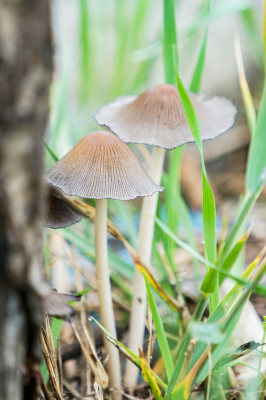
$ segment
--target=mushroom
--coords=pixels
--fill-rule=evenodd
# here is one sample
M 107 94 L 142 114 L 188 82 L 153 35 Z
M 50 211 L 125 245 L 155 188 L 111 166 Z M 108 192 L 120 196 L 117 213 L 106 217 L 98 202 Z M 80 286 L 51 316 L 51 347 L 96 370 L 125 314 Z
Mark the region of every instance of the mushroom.
M 44 297 L 43 301 L 44 311 L 49 317 L 53 317 L 65 319 L 69 320 L 75 313 L 75 311 L 72 306 L 69 305 L 70 302 L 76 301 L 80 301 L 80 296 L 70 294 L 60 293 L 53 289 L 49 289 L 48 294 Z
M 114 135 L 105 131 L 89 133 L 81 139 L 67 154 L 52 167 L 47 176 L 48 181 L 59 188 L 68 195 L 75 195 L 96 200 L 95 238 L 96 272 L 100 303 L 100 312 L 102 324 L 116 338 L 115 322 L 112 304 L 111 289 L 109 275 L 107 245 L 107 199 L 129 200 L 138 197 L 150 196 L 157 191 L 162 191 L 161 187 L 155 184 L 146 172 L 134 154 L 124 142 Z M 109 341 L 105 340 L 105 347 L 110 356 L 108 367 L 111 386 L 115 389 L 115 398 L 120 398 L 119 392 L 121 381 L 119 355 L 118 351 Z
M 123 96 L 104 106 L 96 113 L 95 119 L 99 124 L 108 128 L 126 142 L 138 143 L 156 146 L 153 150 L 149 170 L 149 174 L 156 184 L 160 185 L 165 153 L 165 149 L 172 149 L 189 142 L 195 142 L 189 127 L 178 92 L 175 86 L 168 84 L 162 84 L 148 90 L 138 96 Z M 214 97 L 210 99 L 191 93 L 190 98 L 197 114 L 202 132 L 202 140 L 208 140 L 213 139 L 230 128 L 233 125 L 237 109 L 231 101 L 222 97 Z M 133 298 L 130 322 L 129 347 L 133 352 L 137 352 L 143 341 L 146 309 L 146 292 L 144 279 L 136 269 L 133 287 Z M 150 198 L 145 198 L 142 205 L 139 239 L 138 253 L 143 262 L 149 265 L 151 256 L 154 227 L 154 216 L 156 212 L 158 193 Z M 130 388 L 135 385 L 138 371 L 129 361 L 126 366 L 125 381 Z
M 114 101 L 102 107 L 95 115 L 95 119 L 99 125 L 105 126 L 118 135 L 123 141 L 127 142 L 144 144 L 156 146 L 166 149 L 172 149 L 190 142 L 195 142 L 188 124 L 178 92 L 175 86 L 168 84 L 162 84 L 148 90 L 143 93 L 139 96 L 123 96 L 119 97 Z M 210 99 L 204 99 L 203 95 L 198 95 L 191 93 L 190 98 L 197 114 L 202 132 L 202 140 L 208 140 L 213 139 L 226 131 L 233 125 L 236 112 L 236 108 L 231 101 L 223 97 L 214 97 Z
M 44 206 L 43 210 L 42 221 L 43 226 L 52 228 L 56 229 L 66 227 L 78 222 L 84 215 L 75 210 L 71 204 L 67 200 L 63 194 L 58 188 L 47 182 L 45 182 L 45 189 L 46 189 Z

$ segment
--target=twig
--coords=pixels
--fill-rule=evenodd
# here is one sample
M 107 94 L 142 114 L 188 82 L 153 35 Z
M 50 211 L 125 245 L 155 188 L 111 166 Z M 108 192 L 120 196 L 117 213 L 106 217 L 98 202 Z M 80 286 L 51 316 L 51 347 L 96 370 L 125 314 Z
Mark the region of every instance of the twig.
M 71 384 L 70 384 L 65 380 L 63 380 L 63 386 L 68 390 L 71 395 L 73 395 L 74 398 L 78 400 L 82 400 L 83 398 L 79 392 L 74 388 L 73 388 Z
M 54 389 L 56 397 L 59 400 L 63 400 L 60 389 L 59 378 L 58 374 L 56 358 L 55 351 L 51 337 L 52 337 L 49 321 L 48 317 L 46 317 L 44 323 L 45 328 L 43 330 L 40 337 L 42 349 L 44 357 L 50 376 L 52 385 Z
M 94 374 L 96 382 L 105 390 L 108 386 L 108 377 L 103 367 L 98 366 L 102 364 L 97 363 L 97 364 L 94 362 L 95 356 L 92 358 L 89 351 L 87 351 L 86 347 L 82 341 L 80 336 L 75 327 L 73 323 L 71 321 L 71 325 L 75 335 L 81 347 L 82 351 L 92 370 Z M 98 361 L 98 356 L 97 359 Z
M 62 394 L 63 392 L 63 368 L 62 364 L 61 349 L 61 345 L 59 341 L 58 342 L 57 350 L 58 366 L 59 378 L 60 390 Z

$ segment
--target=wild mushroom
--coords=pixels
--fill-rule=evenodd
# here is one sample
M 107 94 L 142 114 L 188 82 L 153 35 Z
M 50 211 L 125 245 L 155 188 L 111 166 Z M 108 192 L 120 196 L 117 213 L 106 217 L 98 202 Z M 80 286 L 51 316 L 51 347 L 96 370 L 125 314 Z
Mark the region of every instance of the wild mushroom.
M 78 222 L 84 216 L 76 210 L 71 205 L 67 200 L 61 191 L 56 187 L 47 182 L 46 181 L 45 187 L 46 191 L 42 219 L 43 226 L 52 228 L 56 229 L 66 227 Z
M 96 199 L 95 243 L 96 271 L 100 303 L 100 311 L 102 323 L 111 334 L 116 337 L 115 321 L 112 304 L 111 289 L 109 275 L 107 245 L 107 198 L 122 200 L 127 200 L 151 195 L 163 189 L 155 184 L 147 174 L 134 154 L 124 142 L 109 132 L 101 131 L 87 134 L 60 160 L 50 170 L 47 177 L 49 182 L 58 187 L 66 194 Z M 110 356 L 108 367 L 111 386 L 115 389 L 115 398 L 121 397 L 119 393 L 121 382 L 121 376 L 118 350 L 112 344 L 106 340 L 105 347 Z
M 50 317 L 55 317 L 69 320 L 75 313 L 75 311 L 72 306 L 69 305 L 69 302 L 80 301 L 80 296 L 70 294 L 60 293 L 53 289 L 50 289 L 48 293 L 43 300 L 43 304 L 45 313 Z
M 156 146 L 166 149 L 172 149 L 189 142 L 194 142 L 193 136 L 188 125 L 182 103 L 177 90 L 175 86 L 168 84 L 162 84 L 148 90 L 143 93 L 139 96 L 123 96 L 119 97 L 114 101 L 102 107 L 95 115 L 96 120 L 101 126 L 105 126 L 118 135 L 123 141 L 127 142 L 144 144 Z M 236 112 L 236 108 L 230 100 L 222 97 L 214 97 L 206 100 L 202 95 L 198 95 L 191 93 L 190 98 L 198 116 L 202 132 L 202 140 L 208 140 L 213 139 L 229 129 L 233 125 Z
M 138 143 L 156 146 L 153 150 L 151 161 L 149 168 L 149 174 L 156 184 L 160 185 L 165 153 L 165 149 L 172 149 L 189 142 L 193 143 L 194 139 L 189 127 L 178 92 L 175 86 L 167 84 L 162 84 L 148 90 L 139 96 L 123 96 L 104 106 L 96 113 L 95 118 L 100 125 L 107 127 L 126 142 Z M 202 140 L 208 140 L 213 139 L 230 128 L 233 124 L 237 109 L 230 100 L 220 97 L 214 97 L 210 99 L 205 99 L 201 96 L 191 93 L 190 98 L 196 111 L 202 131 Z M 134 352 L 138 352 L 138 347 L 142 345 L 145 325 L 146 301 L 146 293 L 144 280 L 140 273 L 136 270 L 134 280 L 132 309 L 130 321 L 129 348 Z M 158 193 L 150 198 L 145 198 L 142 205 L 138 252 L 140 257 L 146 264 L 150 264 L 154 226 L 154 216 L 156 212 Z M 128 361 L 124 380 L 129 387 L 133 387 L 136 382 L 138 370 Z

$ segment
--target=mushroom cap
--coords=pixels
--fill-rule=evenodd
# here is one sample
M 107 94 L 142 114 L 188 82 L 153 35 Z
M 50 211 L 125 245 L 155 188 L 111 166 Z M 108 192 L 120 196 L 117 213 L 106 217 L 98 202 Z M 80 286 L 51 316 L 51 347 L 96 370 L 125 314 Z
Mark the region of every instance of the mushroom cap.
M 43 226 L 52 228 L 56 229 L 66 227 L 78 222 L 84 216 L 73 208 L 67 201 L 61 191 L 50 183 L 46 182 L 46 193 L 44 206 L 42 218 L 42 222 Z
M 172 149 L 189 142 L 195 142 L 188 124 L 178 92 L 175 86 L 167 84 L 163 84 L 150 89 L 146 91 L 139 96 L 123 96 L 119 97 L 114 101 L 102 107 L 95 115 L 95 119 L 99 125 L 107 127 L 126 142 L 141 143 L 161 147 L 167 149 Z M 228 99 L 221 97 L 214 97 L 206 100 L 201 96 L 190 93 L 190 98 L 198 117 L 202 133 L 202 140 L 208 140 L 213 139 L 230 128 L 233 124 L 237 110 L 234 104 Z
M 43 298 L 43 304 L 45 313 L 47 314 L 51 317 L 63 318 L 68 319 L 74 315 L 75 314 L 75 310 L 68 304 L 69 302 L 78 301 L 80 300 L 80 296 L 73 295 L 69 294 L 58 293 L 55 289 L 50 289 L 48 294 Z
M 109 198 L 124 200 L 134 199 L 139 196 L 143 197 L 150 196 L 155 192 L 163 190 L 162 188 L 154 183 L 140 163 L 135 155 L 125 143 L 116 136 L 111 133 L 105 131 L 91 132 L 79 140 L 76 144 L 67 154 L 52 167 L 47 176 L 48 181 L 59 188 L 68 195 L 75 195 L 86 198 L 100 199 Z

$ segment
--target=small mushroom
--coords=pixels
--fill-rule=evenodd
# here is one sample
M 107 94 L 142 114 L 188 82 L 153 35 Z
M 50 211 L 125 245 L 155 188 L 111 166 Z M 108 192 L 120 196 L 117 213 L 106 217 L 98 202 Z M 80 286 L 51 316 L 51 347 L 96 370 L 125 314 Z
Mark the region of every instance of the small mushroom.
M 42 219 L 43 226 L 52 228 L 56 229 L 66 227 L 78 222 L 84 216 L 72 207 L 67 200 L 62 192 L 58 188 L 47 182 L 46 181 L 45 187 L 46 191 L 45 195 L 45 199 L 43 212 Z
M 75 301 L 80 301 L 80 296 L 68 294 L 60 293 L 53 289 L 50 289 L 48 293 L 43 300 L 44 310 L 46 314 L 50 317 L 55 317 L 64 319 L 68 319 L 75 314 L 75 310 L 68 303 Z
M 139 196 L 150 196 L 157 191 L 163 190 L 157 186 L 147 174 L 134 154 L 125 143 L 114 135 L 104 131 L 89 133 L 81 139 L 68 153 L 51 168 L 47 176 L 48 181 L 59 188 L 68 195 L 75 195 L 86 198 L 101 199 L 111 198 L 121 200 L 126 200 L 133 199 Z
M 100 125 L 105 126 L 115 133 L 126 142 L 139 143 L 162 147 L 165 149 L 172 149 L 189 142 L 195 142 L 188 124 L 178 92 L 175 86 L 168 84 L 162 84 L 148 90 L 143 93 L 139 96 L 125 96 L 119 97 L 114 101 L 104 106 L 96 113 L 95 118 Z M 202 140 L 208 140 L 213 139 L 228 130 L 233 125 L 236 113 L 236 108 L 231 101 L 223 97 L 214 97 L 206 100 L 202 95 L 198 95 L 191 93 L 190 98 L 195 109 L 198 117 L 202 132 Z
M 162 188 L 154 183 L 143 168 L 134 154 L 124 142 L 110 132 L 100 131 L 88 134 L 81 139 L 67 154 L 52 167 L 47 176 L 48 181 L 59 188 L 68 195 L 75 195 L 83 197 L 96 199 L 95 241 L 96 271 L 100 303 L 100 311 L 102 323 L 111 334 L 116 337 L 115 321 L 113 312 L 111 290 L 109 275 L 107 245 L 107 198 L 123 200 L 133 199 L 139 196 L 150 196 L 157 191 L 161 192 Z M 111 386 L 116 389 L 114 393 L 115 397 L 119 398 L 118 392 L 121 384 L 121 375 L 118 350 L 109 342 L 105 340 L 105 347 L 110 356 L 108 367 Z
M 153 151 L 149 170 L 149 174 L 156 184 L 160 185 L 165 153 L 165 149 L 172 149 L 189 142 L 195 142 L 185 115 L 180 97 L 175 86 L 168 84 L 162 84 L 147 90 L 139 96 L 123 96 L 104 106 L 96 113 L 95 119 L 99 124 L 108 128 L 126 142 L 138 143 L 156 146 Z M 205 100 L 203 96 L 190 93 L 190 98 L 198 116 L 203 141 L 213 139 L 233 126 L 237 109 L 231 101 L 222 97 L 215 97 Z M 132 309 L 130 320 L 129 347 L 133 352 L 137 352 L 143 341 L 146 310 L 146 292 L 144 279 L 140 273 L 136 270 L 134 279 Z M 154 217 L 156 210 L 158 194 L 150 198 L 145 198 L 142 205 L 138 252 L 140 257 L 146 264 L 150 264 L 154 226 Z M 127 362 L 124 380 L 128 387 L 135 387 L 138 371 L 131 363 Z

